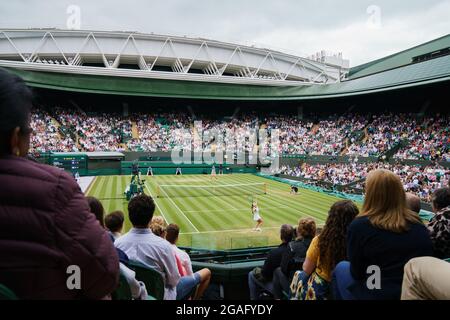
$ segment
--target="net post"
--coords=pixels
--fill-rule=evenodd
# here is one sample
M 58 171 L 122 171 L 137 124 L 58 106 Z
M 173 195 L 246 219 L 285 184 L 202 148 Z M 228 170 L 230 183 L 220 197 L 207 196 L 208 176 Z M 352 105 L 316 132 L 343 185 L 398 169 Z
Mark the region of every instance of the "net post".
M 267 194 L 267 183 L 264 183 L 264 194 Z

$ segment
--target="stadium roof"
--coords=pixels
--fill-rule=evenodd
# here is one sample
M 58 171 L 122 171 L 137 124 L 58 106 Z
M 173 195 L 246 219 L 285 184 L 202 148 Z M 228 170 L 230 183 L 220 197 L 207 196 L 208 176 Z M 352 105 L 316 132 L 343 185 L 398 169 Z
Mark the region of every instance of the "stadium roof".
M 405 50 L 367 63 L 351 68 L 349 74 L 348 79 L 353 79 L 364 76 L 411 64 L 415 58 L 420 61 L 418 58 L 428 54 L 432 54 L 435 56 L 441 54 L 445 54 L 450 48 L 450 34 L 444 36 Z
M 146 78 L 260 85 L 283 86 L 291 85 L 295 86 L 319 83 L 332 83 L 340 81 L 348 72 L 349 61 L 344 59 L 339 55 L 330 55 L 324 52 L 311 58 L 301 57 L 268 49 L 205 39 L 131 32 L 78 30 L 42 29 L 0 29 L 0 66 L 10 66 L 17 69 L 63 73 L 96 74 L 114 77 Z
M 115 76 L 110 76 L 98 71 L 104 68 L 88 68 L 88 72 L 81 72 L 76 68 L 65 68 L 64 72 L 57 70 L 46 70 L 47 65 L 40 64 L 36 69 L 36 64 L 30 65 L 23 65 L 19 68 L 15 67 L 15 62 L 3 61 L 2 66 L 7 68 L 24 78 L 29 85 L 35 87 L 70 91 L 96 93 L 143 96 L 207 99 L 262 100 L 299 100 L 349 96 L 417 86 L 450 80 L 450 34 L 440 38 L 384 58 L 380 59 L 352 68 L 349 78 L 343 81 L 335 83 L 301 85 L 283 84 L 272 85 L 266 84 L 241 83 L 221 81 L 191 81 L 169 76 L 164 78 L 141 76 L 142 71 L 137 69 L 135 77 L 130 77 L 130 70 L 116 70 Z

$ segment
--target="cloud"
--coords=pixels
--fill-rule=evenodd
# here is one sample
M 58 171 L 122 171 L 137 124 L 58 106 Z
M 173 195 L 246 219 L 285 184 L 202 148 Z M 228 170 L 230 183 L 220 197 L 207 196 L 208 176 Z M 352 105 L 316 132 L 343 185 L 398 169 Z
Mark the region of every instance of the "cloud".
M 317 30 L 313 28 L 307 28 L 297 29 L 291 28 L 275 29 L 271 32 L 255 38 L 255 42 L 269 44 L 281 48 L 288 48 L 301 54 L 309 53 L 310 54 L 323 50 L 343 53 L 344 57 L 350 60 L 352 66 L 367 62 L 414 46 L 447 34 L 450 30 L 450 2 L 442 2 L 424 11 L 404 14 L 387 18 L 383 18 L 383 11 L 381 7 L 381 24 L 380 28 L 374 28 L 368 23 L 367 16 L 363 16 L 340 28 L 332 28 L 328 30 Z

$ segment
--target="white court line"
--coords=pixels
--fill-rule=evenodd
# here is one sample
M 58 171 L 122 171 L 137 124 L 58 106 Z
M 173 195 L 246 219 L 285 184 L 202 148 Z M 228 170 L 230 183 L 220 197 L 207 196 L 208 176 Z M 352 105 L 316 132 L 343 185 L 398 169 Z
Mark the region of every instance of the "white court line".
M 148 191 L 150 195 L 153 199 L 156 206 L 159 210 L 159 211 L 163 217 L 167 224 L 169 224 L 169 222 L 165 216 L 162 210 L 158 204 L 155 197 L 152 194 L 149 188 L 145 182 L 145 186 Z
M 218 196 L 206 189 L 208 192 L 212 197 L 216 197 L 218 199 L 214 199 L 222 202 L 228 206 L 232 207 L 233 209 L 231 210 L 234 210 L 239 209 L 232 204 L 223 199 L 219 196 Z M 197 180 L 198 178 L 200 182 L 204 183 L 205 182 L 201 179 L 203 178 L 198 177 Z M 216 185 L 212 184 L 210 185 L 213 187 Z M 220 187 L 220 184 L 216 184 L 219 185 Z
M 191 221 L 178 206 L 167 194 L 163 189 L 159 189 L 164 192 L 169 201 L 173 202 L 172 203 L 179 211 L 185 218 L 193 227 L 196 231 L 196 233 L 199 233 L 199 231 L 196 227 Z
M 208 209 L 202 210 L 186 210 L 183 212 L 187 213 L 190 213 L 215 212 L 237 211 L 249 211 L 249 208 L 237 208 L 233 209 L 229 209 L 213 210 L 206 210 Z M 272 206 L 270 207 L 262 207 L 259 209 L 263 210 L 277 208 L 290 208 L 287 206 Z

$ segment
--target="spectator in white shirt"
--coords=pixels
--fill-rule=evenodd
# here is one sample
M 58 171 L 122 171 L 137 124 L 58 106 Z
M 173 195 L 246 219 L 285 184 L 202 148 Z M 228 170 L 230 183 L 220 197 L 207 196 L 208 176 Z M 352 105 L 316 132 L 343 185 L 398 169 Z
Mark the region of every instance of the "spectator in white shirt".
M 115 243 L 116 247 L 124 251 L 128 256 L 130 260 L 138 262 L 150 268 L 153 268 L 162 274 L 164 278 L 165 287 L 164 300 L 175 300 L 177 297 L 177 285 L 181 277 L 178 270 L 175 256 L 171 244 L 164 239 L 153 234 L 149 228 L 149 225 L 154 213 L 155 207 L 154 201 L 150 196 L 144 195 L 139 195 L 130 200 L 128 206 L 129 218 L 133 226 L 130 231 L 116 240 Z
M 124 263 L 128 263 L 129 259 L 124 252 L 117 248 L 116 248 L 119 259 L 120 274 L 124 276 L 130 288 L 131 293 L 133 299 L 140 300 L 146 300 L 148 295 L 144 282 L 138 281 L 135 277 L 135 272 L 127 267 Z M 88 197 L 88 202 L 90 209 L 91 213 L 95 215 L 101 226 L 103 226 L 104 222 L 103 219 L 103 215 L 104 209 L 102 204 L 97 198 L 93 197 Z M 110 235 L 113 243 L 115 239 L 112 233 Z M 122 214 L 122 226 L 123 224 L 123 213 L 120 211 L 116 211 Z M 108 221 L 108 218 L 112 213 L 105 217 L 105 221 Z
M 186 276 L 180 273 L 183 268 L 178 268 L 177 259 L 172 246 L 167 240 L 154 234 L 149 227 L 151 221 L 155 210 L 155 203 L 151 197 L 144 194 L 135 197 L 131 199 L 128 205 L 129 218 L 133 226 L 130 231 L 116 240 L 115 243 L 116 247 L 124 251 L 128 256 L 130 260 L 138 262 L 161 273 L 164 278 L 165 287 L 164 300 L 181 300 L 187 298 L 200 282 L 198 277 Z
M 175 254 L 180 261 L 182 266 L 186 273 L 186 277 L 182 277 L 185 278 L 190 277 L 192 282 L 195 282 L 195 286 L 198 286 L 193 300 L 199 300 L 209 285 L 211 277 L 211 272 L 208 268 L 204 268 L 194 273 L 192 269 L 192 264 L 189 255 L 184 251 L 178 248 L 176 245 L 179 235 L 179 229 L 178 225 L 174 224 L 169 224 L 166 229 L 166 240 L 171 243 Z

